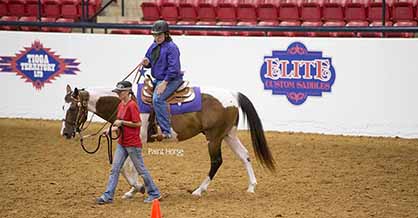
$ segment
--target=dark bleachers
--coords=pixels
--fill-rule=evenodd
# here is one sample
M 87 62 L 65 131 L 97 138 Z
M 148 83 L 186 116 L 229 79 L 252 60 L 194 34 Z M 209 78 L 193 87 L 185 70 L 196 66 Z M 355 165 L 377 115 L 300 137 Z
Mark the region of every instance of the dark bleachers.
M 26 0 L 26 11 L 25 16 L 30 17 L 36 17 L 38 13 L 38 0 Z M 42 10 L 42 5 L 41 7 L 41 12 Z
M 395 21 L 413 21 L 415 18 L 414 12 L 417 5 L 417 0 L 396 0 L 392 5 L 392 20 Z
M 179 13 L 178 9 L 179 5 L 179 0 L 161 0 L 160 5 L 160 15 L 162 19 L 169 21 L 177 21 L 179 18 Z
M 8 4 L 8 0 L 0 0 L 0 16 L 7 16 L 8 14 L 8 7 L 7 9 Z
M 27 26 L 22 26 L 19 28 L 23 31 L 39 31 L 40 29 L 39 27 Z M 29 17 L 23 17 L 19 18 L 19 21 L 34 22 L 35 22 L 37 21 L 37 17 L 31 16 Z
M 197 5 L 197 9 L 198 17 L 199 21 L 205 21 L 212 22 L 216 22 L 217 17 L 216 16 L 216 10 L 217 2 L 214 0 L 199 0 Z
M 239 0 L 238 3 L 236 13 L 237 11 L 237 17 L 238 21 L 243 22 L 257 22 L 258 18 L 256 9 L 258 5 L 259 1 L 260 0 Z M 242 25 L 244 24 L 239 24 Z
M 324 24 L 320 21 L 304 21 L 301 25 L 301 26 L 312 27 L 319 27 L 323 25 Z M 298 32 L 294 34 L 297 36 L 314 37 L 315 37 L 317 36 L 317 32 Z
M 265 36 L 265 33 L 261 31 L 240 31 L 236 33 L 236 34 L 240 36 Z M 237 26 L 257 26 L 257 22 L 253 21 L 239 21 L 241 22 L 237 23 Z
M 277 0 L 261 0 L 258 2 L 258 6 L 256 9 L 257 14 L 259 22 L 270 21 L 278 21 L 278 12 L 277 8 L 279 7 L 279 1 Z
M 251 26 L 381 26 L 382 6 L 382 0 L 147 0 L 140 3 L 143 14 L 143 22 L 150 24 L 159 19 L 166 19 L 170 24 L 187 25 L 216 25 L 220 26 L 227 25 Z M 227 31 L 186 31 L 176 30 L 171 33 L 177 35 L 223 35 L 260 36 L 264 35 L 273 36 L 297 36 L 362 37 L 377 37 L 381 36 L 394 37 L 412 37 L 414 33 L 392 33 L 388 34 L 376 33 L 348 33 L 344 32 L 338 33 L 314 32 L 307 33 L 299 32 L 276 32 L 266 33 L 258 31 L 231 32 Z M 387 0 L 386 15 L 386 22 L 388 26 L 417 26 L 418 14 L 418 0 Z M 53 18 L 57 20 L 61 18 L 69 18 L 77 21 L 81 15 L 81 0 L 42 0 L 43 17 Z M 34 17 L 37 13 L 37 0 L 0 0 L 0 16 L 18 17 Z M 100 7 L 101 0 L 89 0 L 89 16 L 93 15 Z M 143 30 L 115 30 L 114 33 L 131 34 L 148 34 Z
M 381 23 L 382 9 L 382 0 L 157 0 L 153 1 L 146 1 L 142 5 L 144 20 L 156 20 L 162 18 L 172 21 L 178 21 L 179 25 L 195 24 L 200 25 L 211 25 L 268 26 L 379 26 L 379 20 Z M 413 26 L 418 18 L 418 0 L 387 0 L 386 16 L 388 25 L 401 26 Z M 270 36 L 299 36 L 360 37 L 396 36 L 409 37 L 414 34 L 398 33 L 389 34 L 373 33 L 349 33 L 345 32 L 335 33 L 323 33 L 313 32 L 307 33 L 299 32 L 267 33 Z M 184 34 L 189 35 L 225 35 L 260 36 L 266 34 L 258 31 L 253 32 L 247 31 L 237 33 L 224 31 L 185 31 Z M 150 11 L 154 11 L 154 15 L 151 19 Z
M 55 32 L 63 32 L 68 33 L 72 31 L 72 29 L 67 27 L 43 27 L 41 28 L 33 26 L 19 26 L 21 27 L 13 26 L 0 26 L 0 30 L 13 30 L 30 31 L 34 31 Z M 5 21 L 19 21 L 34 22 L 38 21 L 37 17 L 31 16 L 27 17 L 27 16 L 20 17 L 20 18 L 16 16 L 1 16 L 0 20 Z M 74 19 L 62 18 L 58 18 L 58 19 L 51 17 L 42 17 L 41 20 L 43 22 L 74 22 Z
M 160 8 L 159 10 L 161 0 L 156 0 L 152 1 L 144 1 L 141 5 L 141 7 L 143 15 L 143 20 L 147 20 L 154 21 L 160 19 Z
M 76 20 L 80 19 L 82 14 L 81 5 L 81 0 L 41 0 L 41 12 L 43 17 L 62 18 L 68 18 Z M 25 17 L 38 16 L 38 0 L 0 0 L 0 16 L 8 16 Z M 89 16 L 93 15 L 100 9 L 102 0 L 89 0 L 88 4 L 89 4 L 88 10 Z
M 323 0 L 304 0 L 301 2 L 300 11 L 300 16 L 301 20 L 306 21 L 314 21 L 319 22 L 317 21 L 322 21 L 322 11 L 321 9 L 323 4 Z
M 11 16 L 21 17 L 26 15 L 25 8 L 26 1 L 24 0 L 9 0 L 8 3 L 8 15 Z
M 198 0 L 180 0 L 179 3 L 179 20 L 182 21 L 190 21 L 195 23 L 198 20 L 197 7 Z
M 368 21 L 370 22 L 377 21 L 381 21 L 382 19 L 382 6 L 383 8 L 382 0 L 371 0 L 368 5 L 367 11 L 368 17 Z M 386 0 L 385 15 L 385 20 L 389 21 L 391 18 L 390 12 L 391 12 L 390 8 L 392 7 L 393 1 L 394 0 Z
M 0 18 L 0 20 L 5 21 L 18 21 L 18 17 L 16 16 L 4 16 Z M 19 29 L 15 26 L 0 26 L 0 30 L 17 30 Z
M 43 0 L 43 14 L 41 14 L 45 17 L 57 18 L 61 16 L 61 4 L 60 0 Z
M 79 18 L 79 14 L 77 9 L 77 5 L 81 4 L 81 1 L 79 0 L 61 0 L 61 17 L 66 18 L 77 19 L 78 16 Z
M 331 21 L 344 21 L 344 10 L 345 0 L 326 0 L 323 2 L 322 13 L 322 18 L 324 22 Z
M 238 0 L 218 0 L 217 2 L 216 13 L 218 21 L 223 22 L 237 22 L 237 11 L 236 11 L 238 3 Z
M 369 2 L 369 0 L 348 0 L 345 5 L 344 16 L 346 21 L 365 21 L 367 18 L 367 9 Z
M 301 0 L 280 0 L 278 11 L 279 17 L 277 18 L 281 21 L 296 21 L 301 19 L 299 7 L 301 2 L 299 1 Z

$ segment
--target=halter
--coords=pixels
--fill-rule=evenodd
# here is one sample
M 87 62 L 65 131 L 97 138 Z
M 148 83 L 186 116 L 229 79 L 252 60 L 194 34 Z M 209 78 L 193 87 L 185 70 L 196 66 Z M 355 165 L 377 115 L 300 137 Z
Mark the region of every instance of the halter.
M 79 98 L 76 98 L 73 96 L 70 97 L 77 103 L 78 111 L 75 121 L 75 124 L 76 132 L 79 133 L 82 131 L 86 130 L 90 124 L 94 115 L 94 113 L 86 127 L 85 129 L 84 126 L 84 125 L 87 120 L 82 118 L 88 115 L 88 99 L 84 100 L 81 101 Z

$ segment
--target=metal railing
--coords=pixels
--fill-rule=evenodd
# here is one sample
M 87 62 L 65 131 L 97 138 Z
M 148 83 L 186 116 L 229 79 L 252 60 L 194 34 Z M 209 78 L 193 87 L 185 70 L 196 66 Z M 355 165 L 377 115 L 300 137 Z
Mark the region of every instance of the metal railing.
M 341 27 L 333 27 L 329 26 L 325 27 L 291 26 L 218 26 L 196 25 L 171 25 L 169 30 L 184 30 L 207 31 L 252 31 L 275 32 L 414 32 L 418 32 L 418 26 L 412 26 L 408 27 L 404 26 L 378 26 L 368 27 L 370 26 L 360 27 L 347 26 Z M 52 27 L 86 28 L 99 29 L 104 29 L 106 33 L 108 29 L 151 29 L 152 25 L 133 24 L 113 23 L 96 23 L 80 21 L 81 22 L 34 22 L 12 21 L 0 21 L 0 26 L 7 26 Z

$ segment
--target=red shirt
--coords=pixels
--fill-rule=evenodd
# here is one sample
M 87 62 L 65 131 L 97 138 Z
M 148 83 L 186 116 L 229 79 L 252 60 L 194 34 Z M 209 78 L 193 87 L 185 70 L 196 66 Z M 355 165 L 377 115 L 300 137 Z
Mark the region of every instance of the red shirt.
M 125 104 L 122 102 L 119 103 L 117 117 L 119 120 L 130 121 L 136 123 L 141 121 L 139 109 L 137 103 L 131 99 Z M 123 132 L 118 141 L 119 144 L 126 147 L 130 146 L 137 147 L 142 147 L 142 143 L 140 137 L 140 127 L 130 127 L 123 125 L 122 124 L 123 131 L 122 129 Z

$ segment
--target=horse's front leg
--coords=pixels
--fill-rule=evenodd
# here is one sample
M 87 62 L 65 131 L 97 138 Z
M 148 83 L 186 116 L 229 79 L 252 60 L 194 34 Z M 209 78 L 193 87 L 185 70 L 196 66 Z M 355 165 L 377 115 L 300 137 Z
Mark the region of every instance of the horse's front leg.
M 133 164 L 130 158 L 128 157 L 121 171 L 122 174 L 128 183 L 131 187 L 131 189 L 122 196 L 122 199 L 129 199 L 133 197 L 135 193 L 140 192 L 143 194 L 145 193 L 145 189 L 144 185 L 140 184 L 138 181 L 138 173 L 133 165 Z
M 210 183 L 213 179 L 220 166 L 222 165 L 223 159 L 222 161 L 221 146 L 221 139 L 217 138 L 214 138 L 211 142 L 210 138 L 208 144 L 211 163 L 210 171 L 209 172 L 208 176 L 202 183 L 199 187 L 192 192 L 192 195 L 200 197 L 204 191 L 205 192 L 206 192 Z

